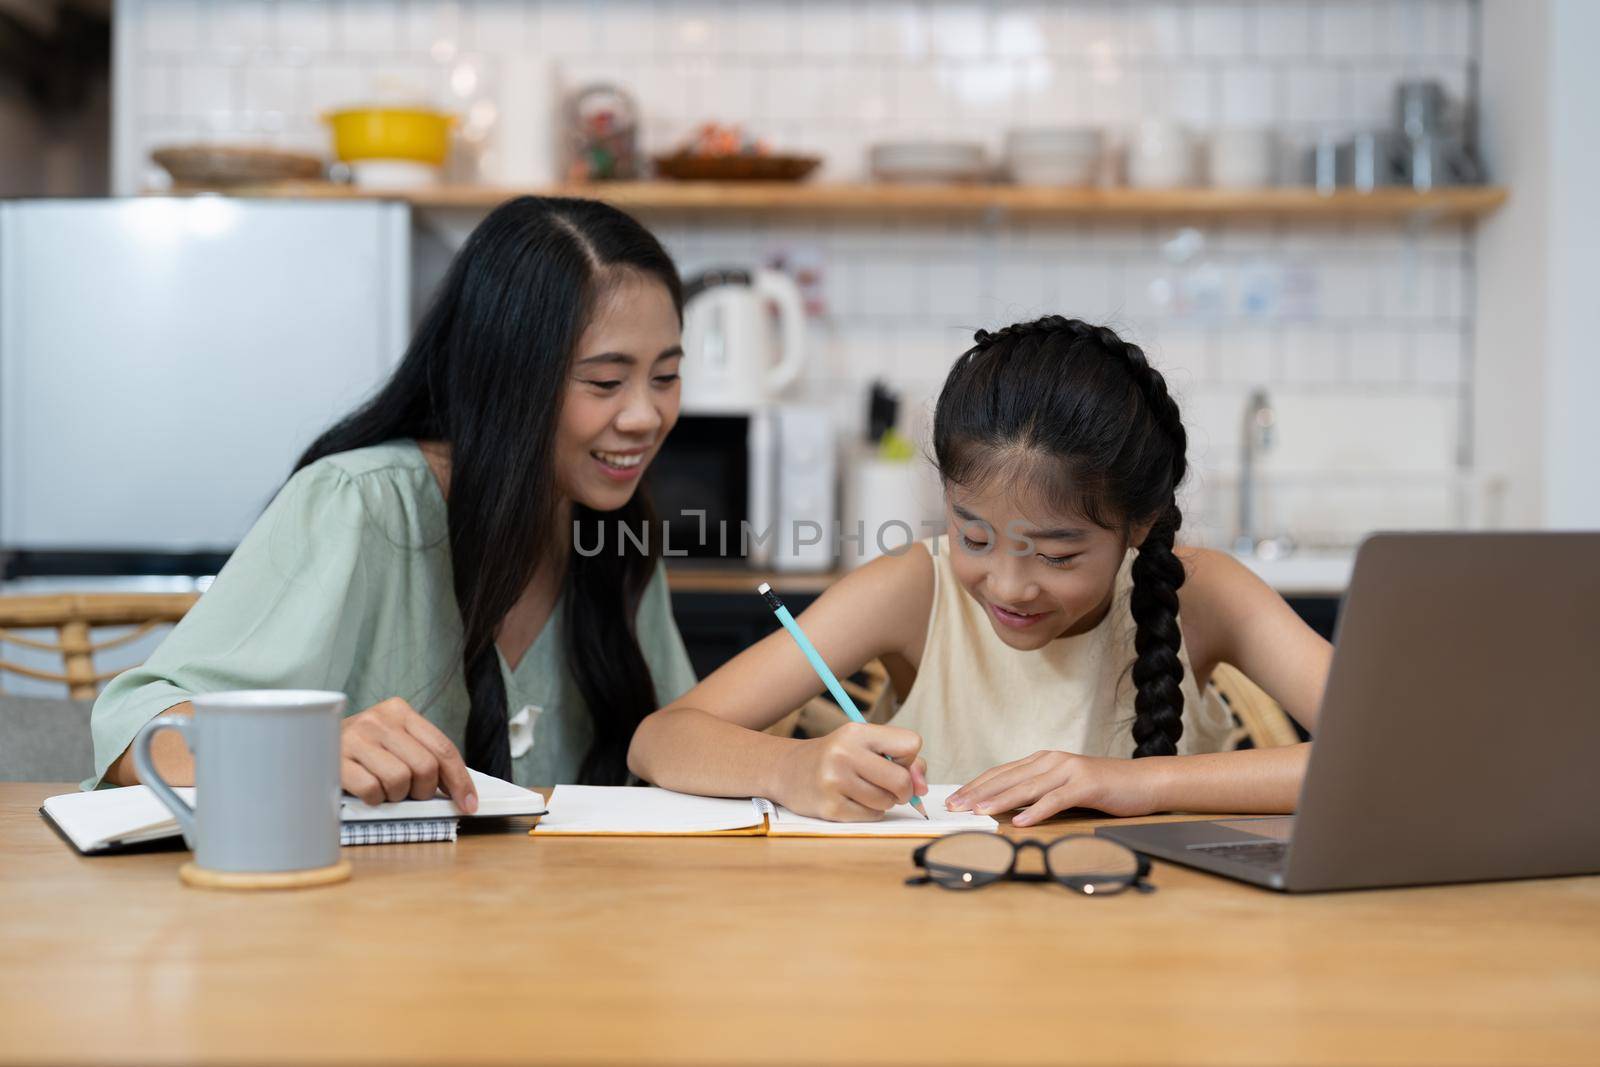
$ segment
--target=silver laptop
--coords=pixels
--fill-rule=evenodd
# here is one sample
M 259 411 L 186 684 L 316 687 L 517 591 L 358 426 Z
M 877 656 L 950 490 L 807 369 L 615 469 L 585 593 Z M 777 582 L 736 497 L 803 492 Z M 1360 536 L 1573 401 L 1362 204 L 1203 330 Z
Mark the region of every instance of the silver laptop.
M 1600 873 L 1600 532 L 1379 534 L 1362 543 L 1337 629 L 1336 648 L 1295 816 L 1103 827 L 1096 832 L 1150 856 L 1290 892 Z

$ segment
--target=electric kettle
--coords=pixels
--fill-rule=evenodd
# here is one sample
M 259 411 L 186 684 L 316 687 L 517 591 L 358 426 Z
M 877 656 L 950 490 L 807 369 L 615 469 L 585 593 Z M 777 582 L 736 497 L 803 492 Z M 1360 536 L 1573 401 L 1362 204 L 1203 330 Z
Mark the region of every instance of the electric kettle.
M 744 413 L 768 403 L 797 379 L 804 365 L 804 308 L 798 287 L 788 275 L 772 270 L 716 269 L 695 276 L 685 285 L 681 410 L 687 413 Z M 775 322 L 768 308 L 776 311 Z

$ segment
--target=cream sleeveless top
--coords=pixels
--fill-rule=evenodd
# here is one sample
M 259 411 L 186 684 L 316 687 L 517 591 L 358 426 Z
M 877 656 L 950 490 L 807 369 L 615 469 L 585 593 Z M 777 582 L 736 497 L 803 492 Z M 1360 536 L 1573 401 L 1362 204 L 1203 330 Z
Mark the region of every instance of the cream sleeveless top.
M 1056 639 L 1036 652 L 1012 649 L 997 636 L 982 606 L 965 591 L 954 574 L 944 536 L 924 541 L 933 559 L 935 590 L 922 658 L 913 687 L 896 711 L 891 686 L 872 717 L 921 734 L 930 783 L 966 783 L 989 768 L 1047 749 L 1093 756 L 1130 756 L 1133 751 L 1135 626 L 1130 610 L 1132 550 L 1117 574 L 1112 609 L 1096 628 L 1084 634 Z M 1231 719 L 1218 703 L 1200 698 L 1186 650 L 1180 648 L 1184 705 L 1180 755 L 1224 750 L 1232 730 Z

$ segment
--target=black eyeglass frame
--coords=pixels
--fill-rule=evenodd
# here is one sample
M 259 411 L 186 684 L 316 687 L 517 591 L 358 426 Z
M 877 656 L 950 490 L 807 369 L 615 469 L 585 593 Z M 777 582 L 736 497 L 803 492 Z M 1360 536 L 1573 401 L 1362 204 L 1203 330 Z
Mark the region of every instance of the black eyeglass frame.
M 1131 888 L 1142 893 L 1153 892 L 1156 887 L 1147 881 L 1152 866 L 1148 858 L 1120 844 L 1092 834 L 1068 834 L 1048 841 L 1032 838 L 1015 840 L 1003 834 L 978 829 L 948 835 L 922 844 L 913 852 L 912 860 L 923 873 L 906 878 L 905 885 L 921 885 L 931 883 L 952 891 L 966 892 L 1001 881 L 1036 882 L 1055 882 L 1082 895 L 1091 896 L 1115 895 Z M 929 848 L 951 839 L 973 835 L 998 838 L 1013 847 L 1011 862 L 1004 872 L 978 872 L 941 865 L 940 869 L 954 873 L 972 875 L 969 880 L 947 880 L 936 876 L 925 860 Z M 1132 855 L 1136 862 L 1132 875 L 1093 880 L 1055 873 L 1050 862 L 1049 849 L 1060 842 L 1078 838 L 1094 840 L 1099 845 L 1112 845 Z M 1028 848 L 1039 849 L 1045 870 L 1038 872 L 1023 872 L 1016 870 L 1020 856 Z

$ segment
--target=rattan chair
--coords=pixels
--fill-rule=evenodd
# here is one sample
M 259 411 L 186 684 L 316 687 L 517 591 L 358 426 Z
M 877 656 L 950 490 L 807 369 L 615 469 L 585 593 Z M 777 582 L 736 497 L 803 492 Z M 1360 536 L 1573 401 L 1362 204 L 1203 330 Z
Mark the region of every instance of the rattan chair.
M 1232 713 L 1238 725 L 1234 737 L 1234 747 L 1247 737 L 1253 747 L 1262 749 L 1297 744 L 1300 739 L 1292 721 L 1282 707 L 1268 694 L 1232 665 L 1224 663 L 1215 667 L 1208 688 L 1208 698 L 1219 699 Z
M 102 685 L 121 671 L 97 671 L 95 657 L 98 653 L 131 643 L 157 627 L 178 622 L 197 601 L 199 593 L 166 594 L 78 594 L 0 597 L 0 643 L 59 654 L 63 669 L 57 673 L 0 659 L 0 671 L 64 685 L 73 700 L 92 700 Z M 16 630 L 54 629 L 58 638 L 53 642 L 15 632 Z M 96 628 L 133 628 L 96 641 Z

